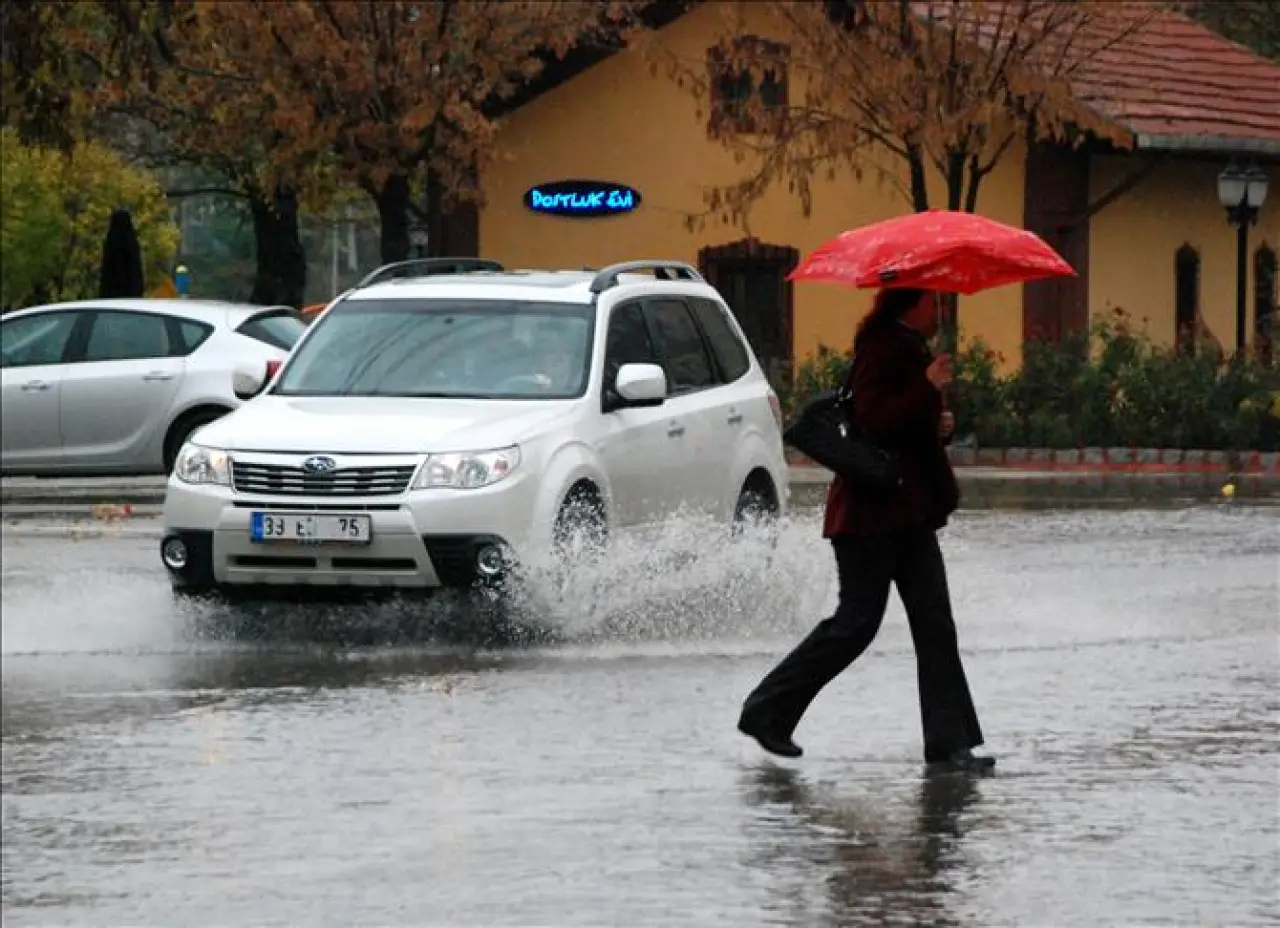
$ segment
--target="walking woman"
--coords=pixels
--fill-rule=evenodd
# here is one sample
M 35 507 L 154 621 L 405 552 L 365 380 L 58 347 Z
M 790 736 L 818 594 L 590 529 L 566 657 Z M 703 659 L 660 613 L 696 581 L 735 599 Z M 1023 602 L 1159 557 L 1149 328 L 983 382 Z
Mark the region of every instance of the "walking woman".
M 925 761 L 930 768 L 980 772 L 994 767 L 995 759 L 971 753 L 984 742 L 960 658 L 944 564 L 936 534 L 958 506 L 958 488 L 945 448 L 952 436 L 955 420 L 944 408 L 942 392 L 951 381 L 950 358 L 932 356 L 926 341 L 937 331 L 938 308 L 933 293 L 914 289 L 881 289 L 870 312 L 857 331 L 849 386 L 852 400 L 851 419 L 868 437 L 899 455 L 901 484 L 891 492 L 878 493 L 852 489 L 837 475 L 828 492 L 823 533 L 835 549 L 840 595 L 835 614 L 821 622 L 745 699 L 738 728 L 769 752 L 789 758 L 803 754 L 791 736 L 813 698 L 868 648 L 880 628 L 893 584 L 905 607 L 916 654 Z

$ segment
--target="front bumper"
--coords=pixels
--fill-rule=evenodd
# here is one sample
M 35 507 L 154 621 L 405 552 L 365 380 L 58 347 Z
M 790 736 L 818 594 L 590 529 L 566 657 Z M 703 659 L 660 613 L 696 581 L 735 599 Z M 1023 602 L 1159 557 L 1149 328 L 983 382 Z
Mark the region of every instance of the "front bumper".
M 476 490 L 411 490 L 396 498 L 250 497 L 220 486 L 190 485 L 171 477 L 166 495 L 161 553 L 175 588 L 200 589 L 279 586 L 384 589 L 466 588 L 499 580 L 528 540 L 533 513 L 532 482 L 516 474 L 503 483 Z M 369 544 L 357 545 L 284 542 L 256 543 L 250 538 L 250 520 L 254 511 L 359 514 L 370 515 L 373 532 Z M 175 569 L 173 557 L 164 557 L 165 545 L 176 539 L 183 543 L 187 563 Z M 502 552 L 502 571 L 481 570 L 482 551 L 488 568 L 494 565 L 494 550 Z

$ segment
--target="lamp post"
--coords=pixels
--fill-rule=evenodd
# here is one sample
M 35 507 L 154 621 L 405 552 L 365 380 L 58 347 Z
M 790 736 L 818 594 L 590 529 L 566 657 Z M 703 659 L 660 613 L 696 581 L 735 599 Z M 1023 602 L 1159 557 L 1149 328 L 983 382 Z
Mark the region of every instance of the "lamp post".
M 1256 221 L 1267 194 L 1268 180 L 1267 174 L 1256 168 L 1242 168 L 1231 164 L 1219 174 L 1217 185 L 1219 200 L 1227 212 L 1228 222 L 1237 228 L 1237 287 L 1236 312 L 1237 318 L 1236 349 L 1237 355 L 1242 355 L 1246 347 L 1247 331 L 1248 229 Z

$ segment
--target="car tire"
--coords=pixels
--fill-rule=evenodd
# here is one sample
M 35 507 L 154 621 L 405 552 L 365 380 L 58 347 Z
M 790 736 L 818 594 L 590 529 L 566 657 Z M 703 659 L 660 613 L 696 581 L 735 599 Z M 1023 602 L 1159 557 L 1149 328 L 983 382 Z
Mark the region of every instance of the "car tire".
M 569 492 L 562 504 L 553 528 L 552 545 L 556 559 L 562 562 L 585 559 L 594 560 L 603 554 L 608 542 L 607 518 L 603 501 L 593 488 L 576 487 Z
M 229 413 L 230 409 L 215 407 L 205 407 L 183 415 L 172 424 L 166 437 L 163 450 L 163 462 L 166 474 L 171 474 L 179 451 L 195 431 Z
M 757 483 L 749 483 L 741 489 L 735 508 L 733 519 L 735 527 L 741 528 L 777 522 L 779 508 L 774 494 Z

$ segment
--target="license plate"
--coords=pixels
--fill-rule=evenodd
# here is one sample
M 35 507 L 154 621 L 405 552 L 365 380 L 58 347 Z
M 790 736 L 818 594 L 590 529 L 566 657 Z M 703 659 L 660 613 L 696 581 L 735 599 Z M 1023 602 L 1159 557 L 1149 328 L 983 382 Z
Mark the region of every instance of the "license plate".
M 268 512 L 255 511 L 250 516 L 250 538 L 253 543 L 265 543 L 279 541 L 307 544 L 344 544 L 365 545 L 371 542 L 372 530 L 371 517 L 367 515 L 349 514 Z

